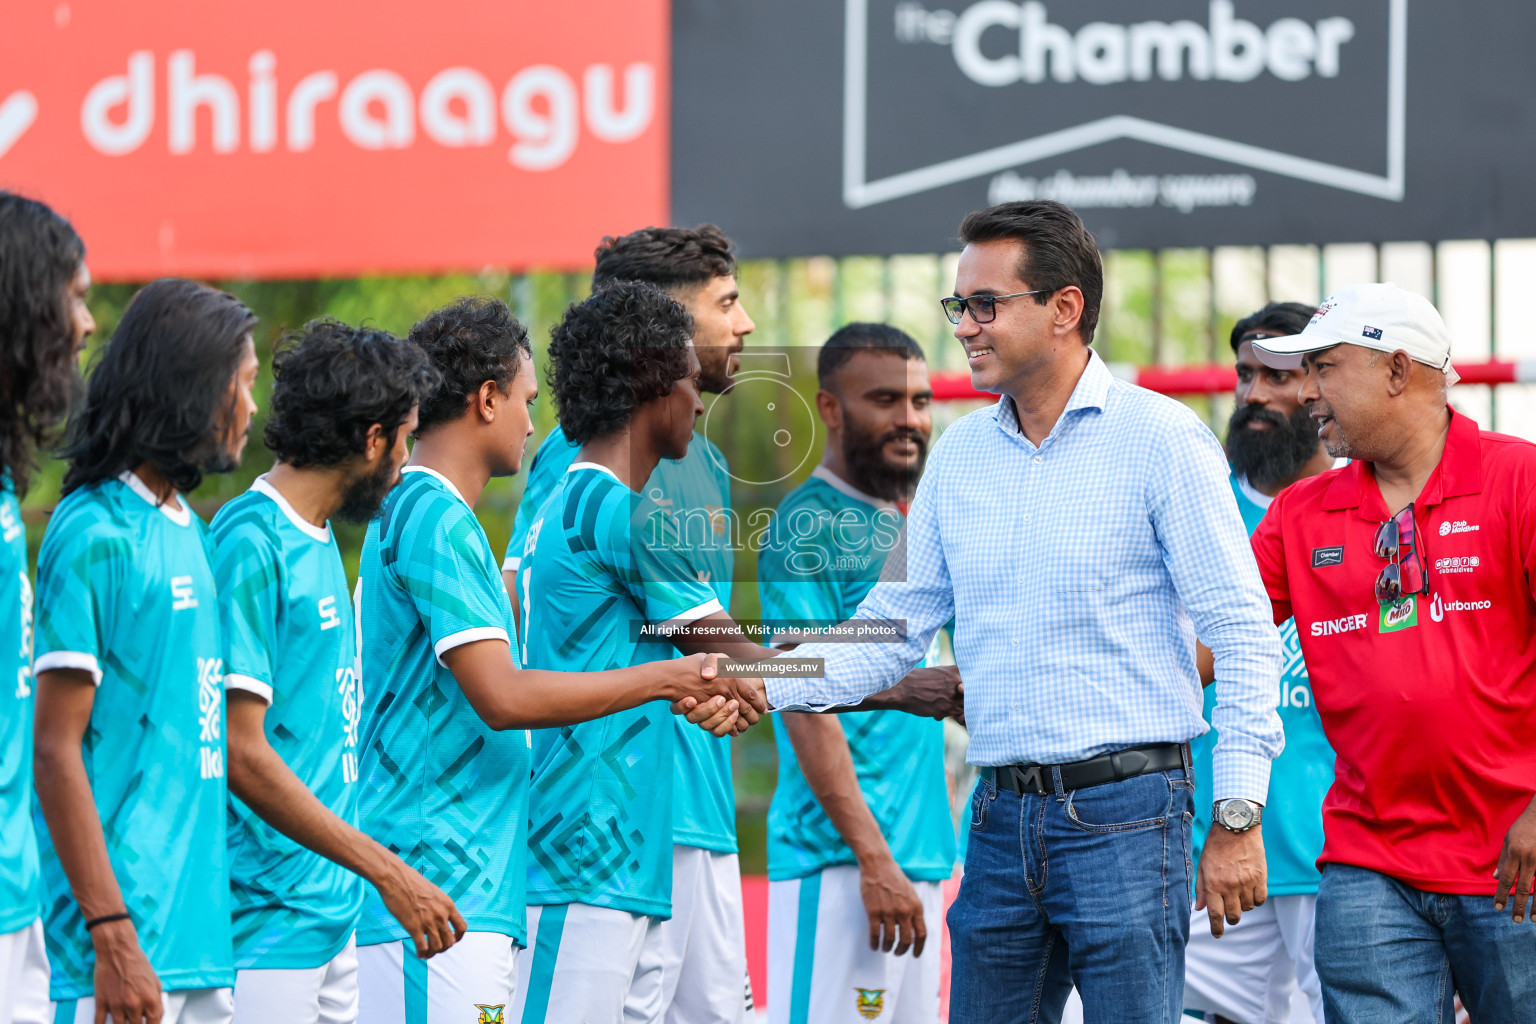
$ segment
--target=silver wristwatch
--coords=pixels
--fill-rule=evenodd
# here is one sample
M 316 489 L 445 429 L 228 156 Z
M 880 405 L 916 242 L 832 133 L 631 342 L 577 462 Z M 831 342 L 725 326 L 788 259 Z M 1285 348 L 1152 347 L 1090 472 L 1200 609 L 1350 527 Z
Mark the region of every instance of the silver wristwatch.
M 1213 822 L 1234 833 L 1243 833 L 1260 824 L 1262 816 L 1262 805 L 1243 798 L 1233 798 L 1214 802 L 1212 812 Z

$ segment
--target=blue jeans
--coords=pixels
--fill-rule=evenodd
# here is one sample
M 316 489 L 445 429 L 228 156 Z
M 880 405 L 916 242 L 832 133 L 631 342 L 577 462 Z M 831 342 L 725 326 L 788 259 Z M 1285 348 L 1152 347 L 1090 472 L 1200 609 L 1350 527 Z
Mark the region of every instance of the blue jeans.
M 1375 871 L 1331 863 L 1324 866 L 1316 910 L 1315 963 L 1322 986 L 1327 1024 L 1444 1024 L 1453 1021 L 1452 996 L 1459 992 L 1474 1024 L 1531 1024 L 1536 1021 L 1536 923 L 1511 921 L 1511 910 L 1495 911 L 1492 895 L 1448 895 L 1421 891 Z
M 973 796 L 971 829 L 961 889 L 948 915 L 953 957 L 950 1020 L 953 1024 L 1058 1024 L 1071 985 L 1078 987 L 1088 1024 L 1175 1023 L 1182 1012 L 1184 953 L 1190 921 L 1193 784 L 1182 768 L 1075 791 L 1062 791 L 1046 796 L 1013 794 L 984 779 Z

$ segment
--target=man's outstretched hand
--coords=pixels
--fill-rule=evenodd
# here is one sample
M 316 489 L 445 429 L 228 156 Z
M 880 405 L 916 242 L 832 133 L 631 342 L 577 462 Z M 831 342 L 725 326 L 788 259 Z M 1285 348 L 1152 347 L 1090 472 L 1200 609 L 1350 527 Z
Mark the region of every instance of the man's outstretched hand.
M 677 691 L 682 695 L 672 702 L 672 712 L 686 716 L 689 721 L 718 736 L 741 734 L 769 710 L 764 683 L 761 678 L 721 676 L 718 671 L 719 661 L 726 656 L 715 654 L 694 654 L 673 662 L 682 674 L 682 681 Z

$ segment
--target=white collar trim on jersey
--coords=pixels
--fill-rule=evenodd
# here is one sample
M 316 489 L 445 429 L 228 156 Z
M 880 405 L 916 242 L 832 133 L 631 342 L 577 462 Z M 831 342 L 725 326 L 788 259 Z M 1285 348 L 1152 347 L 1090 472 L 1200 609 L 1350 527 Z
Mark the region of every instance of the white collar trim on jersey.
M 1263 493 L 1254 487 L 1245 476 L 1237 476 L 1237 484 L 1240 490 L 1247 499 L 1258 507 L 1267 510 L 1275 498 Z
M 1236 480 L 1239 488 L 1246 498 L 1259 507 L 1267 510 L 1273 502 L 1274 497 L 1267 495 L 1253 487 L 1246 477 L 1238 476 Z M 1350 459 L 1343 457 L 1335 458 L 1333 469 L 1340 468 L 1349 464 Z
M 609 468 L 600 464 L 587 461 L 573 463 L 567 470 L 567 474 L 581 469 L 589 469 L 598 471 L 608 475 L 617 481 L 619 480 L 616 473 Z
M 250 489 L 266 496 L 274 502 L 294 526 L 312 539 L 322 543 L 329 543 L 332 535 L 328 524 L 323 528 L 317 527 L 311 522 L 299 515 L 281 492 L 268 482 L 267 475 L 263 474 L 253 482 Z
M 468 507 L 468 503 L 452 482 L 441 473 L 429 467 L 423 466 L 406 466 L 401 469 L 402 474 L 407 473 L 419 472 L 428 474 L 436 479 L 455 497 Z
M 179 493 L 172 492 L 176 504 L 161 503 L 153 491 L 132 471 L 125 471 L 119 475 L 118 479 L 143 500 L 160 511 L 173 522 L 183 527 L 190 525 L 191 519 L 191 510 Z
M 819 479 L 846 495 L 878 509 L 888 509 L 899 512 L 899 507 L 893 502 L 873 496 L 859 490 L 825 466 L 819 464 L 813 470 L 812 477 Z

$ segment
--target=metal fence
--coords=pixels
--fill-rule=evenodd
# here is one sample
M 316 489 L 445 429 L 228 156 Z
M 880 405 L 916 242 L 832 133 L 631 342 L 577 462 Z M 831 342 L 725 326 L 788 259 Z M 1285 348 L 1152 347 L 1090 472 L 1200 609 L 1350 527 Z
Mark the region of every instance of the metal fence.
M 1335 288 L 1365 281 L 1391 281 L 1424 294 L 1439 306 L 1455 339 L 1454 358 L 1459 362 L 1536 359 L 1536 318 L 1522 315 L 1527 293 L 1536 288 L 1536 239 L 1410 243 L 1112 251 L 1105 253 L 1106 289 L 1096 347 L 1107 361 L 1141 367 L 1231 363 L 1227 339 L 1232 323 L 1270 300 L 1316 303 Z M 878 320 L 900 325 L 920 341 L 936 371 L 963 371 L 966 363 L 936 300 L 952 290 L 958 253 L 811 259 L 743 262 L 739 274 L 744 304 L 758 326 L 748 344 L 816 346 L 839 325 L 854 320 Z M 1467 385 L 1454 388 L 1452 402 L 1483 425 L 1536 440 L 1536 388 L 1529 384 Z M 564 303 L 585 294 L 584 275 L 530 275 L 513 279 L 512 302 L 540 337 Z M 1220 432 L 1231 410 L 1229 394 L 1184 397 Z M 941 422 L 961 410 L 943 412 Z

